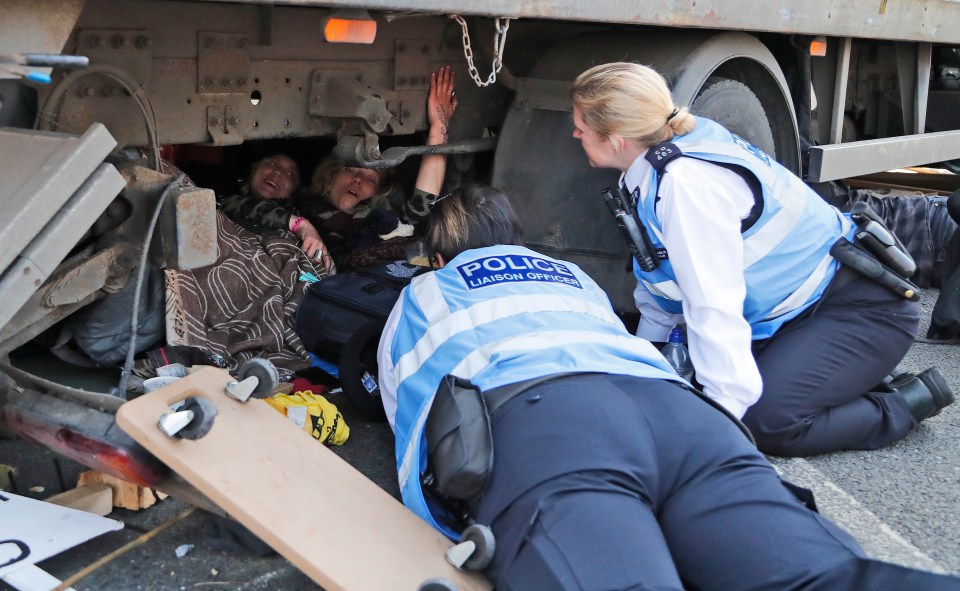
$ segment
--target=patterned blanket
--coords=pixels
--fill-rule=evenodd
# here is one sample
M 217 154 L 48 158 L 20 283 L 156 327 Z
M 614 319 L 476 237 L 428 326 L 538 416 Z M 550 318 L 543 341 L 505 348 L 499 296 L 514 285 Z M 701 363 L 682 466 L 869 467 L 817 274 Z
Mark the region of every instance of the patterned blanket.
M 218 258 L 214 264 L 192 271 L 166 270 L 166 332 L 168 344 L 200 347 L 224 359 L 231 370 L 253 356 L 268 359 L 280 370 L 296 371 L 310 366 L 306 350 L 293 329 L 297 308 L 303 296 L 306 284 L 297 280 L 302 270 L 316 272 L 297 245 L 282 234 L 262 237 L 251 233 L 217 213 Z

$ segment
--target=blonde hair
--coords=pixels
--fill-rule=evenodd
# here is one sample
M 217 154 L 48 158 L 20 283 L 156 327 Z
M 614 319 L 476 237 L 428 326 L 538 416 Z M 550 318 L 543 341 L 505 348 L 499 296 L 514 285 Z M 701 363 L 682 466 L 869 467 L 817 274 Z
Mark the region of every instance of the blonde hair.
M 665 79 L 655 69 L 635 63 L 615 62 L 593 67 L 579 75 L 573 83 L 570 92 L 573 104 L 580 110 L 584 123 L 603 137 L 612 139 L 613 134 L 632 140 L 648 147 L 692 131 L 696 124 L 694 117 L 687 108 L 675 106 Z
M 334 177 L 347 166 L 344 162 L 332 156 L 327 158 L 317 167 L 312 176 L 309 188 L 309 193 L 317 195 L 324 195 L 328 194 L 330 186 Z M 390 174 L 389 169 L 375 169 L 378 173 L 379 179 L 376 191 L 375 190 L 374 197 L 379 196 L 387 197 L 392 191 L 393 187 L 388 181 Z

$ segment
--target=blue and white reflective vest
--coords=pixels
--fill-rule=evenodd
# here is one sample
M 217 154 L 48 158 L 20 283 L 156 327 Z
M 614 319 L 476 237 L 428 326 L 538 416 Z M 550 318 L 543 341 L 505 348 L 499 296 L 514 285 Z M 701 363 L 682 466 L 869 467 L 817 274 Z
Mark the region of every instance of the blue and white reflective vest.
M 396 456 L 399 481 L 404 503 L 427 522 L 454 539 L 456 533 L 440 525 L 429 510 L 419 481 L 428 461 L 423 427 L 435 393 L 444 375 L 450 374 L 471 381 L 482 391 L 543 376 L 567 372 L 595 372 L 682 381 L 650 343 L 628 333 L 612 309 L 606 294 L 578 266 L 550 258 L 520 246 L 496 246 L 465 251 L 439 270 L 416 277 L 403 291 L 397 305 L 404 307 L 391 344 L 397 387 L 397 410 L 395 418 Z
M 797 177 L 756 147 L 711 120 L 696 117 L 697 124 L 693 131 L 653 148 L 647 159 L 654 163 L 647 189 L 636 207 L 637 216 L 646 228 L 654 247 L 660 254 L 660 266 L 652 272 L 643 272 L 634 261 L 634 273 L 665 312 L 681 314 L 683 295 L 662 240 L 662 223 L 656 212 L 657 192 L 660 176 L 657 159 L 666 160 L 682 155 L 716 163 L 742 167 L 759 181 L 763 202 L 759 218 L 742 233 L 746 292 L 743 313 L 752 329 L 753 339 L 764 339 L 774 334 L 784 323 L 800 314 L 822 296 L 839 265 L 829 254 L 830 247 L 842 236 L 851 237 L 856 230 L 849 218 L 827 203 Z

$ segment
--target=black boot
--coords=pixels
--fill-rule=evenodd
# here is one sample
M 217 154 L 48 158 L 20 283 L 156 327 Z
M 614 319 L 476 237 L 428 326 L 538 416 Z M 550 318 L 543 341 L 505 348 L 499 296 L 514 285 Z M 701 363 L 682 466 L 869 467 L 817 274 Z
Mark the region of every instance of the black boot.
M 888 387 L 902 396 L 906 401 L 913 417 L 918 422 L 939 414 L 941 410 L 954 402 L 954 394 L 942 374 L 936 368 L 932 367 L 918 374 L 907 373 L 899 375 L 890 382 Z
M 940 340 L 951 340 L 960 337 L 960 229 L 958 229 L 943 248 L 942 259 L 937 266 L 941 291 L 933 311 L 927 337 Z M 947 211 L 954 221 L 960 224 L 960 188 L 947 199 Z
M 940 294 L 931 313 L 931 321 L 927 334 L 928 338 L 944 340 L 950 340 L 960 337 L 960 266 L 952 270 L 951 274 L 943 280 Z M 956 248 L 960 248 L 960 236 L 955 235 L 950 243 L 957 243 Z
M 957 224 L 960 224 L 960 189 L 953 192 L 946 202 L 948 213 Z

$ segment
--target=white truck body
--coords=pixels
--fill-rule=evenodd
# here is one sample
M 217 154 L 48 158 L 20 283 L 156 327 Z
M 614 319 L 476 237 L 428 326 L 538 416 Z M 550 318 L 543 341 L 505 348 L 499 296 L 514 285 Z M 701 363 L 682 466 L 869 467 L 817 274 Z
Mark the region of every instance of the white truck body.
M 568 83 L 588 66 L 607 61 L 636 60 L 655 66 L 670 81 L 676 102 L 726 124 L 814 184 L 905 166 L 960 160 L 960 2 L 953 0 L 608 1 L 408 0 L 372 1 L 6 0 L 0 4 L 0 240 L 0 357 L 17 349 L 85 305 L 122 287 L 137 271 L 143 231 L 167 177 L 161 173 L 102 162 L 121 147 L 200 146 L 223 155 L 223 162 L 241 162 L 250 146 L 284 141 L 318 157 L 330 150 L 371 167 L 400 164 L 421 154 L 429 74 L 445 63 L 454 65 L 460 102 L 447 147 L 449 184 L 477 178 L 505 189 L 514 200 L 532 247 L 576 262 L 597 279 L 619 310 L 631 310 L 632 275 L 624 271 L 625 251 L 598 194 L 617 175 L 590 169 L 572 133 Z M 110 417 L 119 404 L 108 397 L 56 386 L 2 364 L 0 371 L 15 383 L 0 394 L 8 424 L 51 446 L 60 445 L 55 429 L 67 429 L 124 448 Z M 209 264 L 216 240 L 211 232 L 212 200 L 199 193 L 170 203 L 154 262 L 174 269 Z M 88 69 L 53 70 L 51 85 L 25 82 L 15 57 L 28 52 L 89 57 Z M 369 44 L 329 43 L 322 34 L 328 17 L 361 11 L 376 23 L 376 38 Z M 497 82 L 481 87 L 471 82 L 461 26 L 448 15 L 464 17 L 476 70 L 485 80 L 493 67 L 496 26 L 508 24 Z M 824 57 L 810 57 L 810 43 L 818 38 L 827 44 Z M 58 448 L 85 462 L 85 451 Z M 99 420 L 104 427 L 95 435 L 89 425 Z M 52 421 L 53 408 L 66 415 Z

